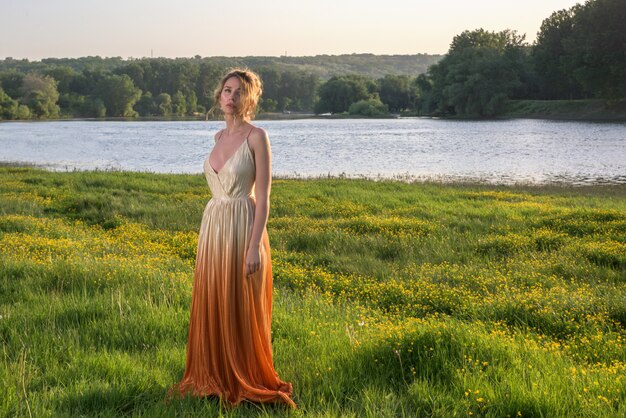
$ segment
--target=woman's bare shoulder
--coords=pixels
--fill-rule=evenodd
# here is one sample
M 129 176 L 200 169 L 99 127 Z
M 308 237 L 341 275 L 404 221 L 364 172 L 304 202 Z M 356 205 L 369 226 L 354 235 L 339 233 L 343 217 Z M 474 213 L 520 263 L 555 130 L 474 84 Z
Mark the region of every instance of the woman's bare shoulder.
M 249 143 L 252 148 L 261 147 L 269 147 L 269 137 L 266 131 L 262 128 L 257 127 L 253 126 L 248 138 Z

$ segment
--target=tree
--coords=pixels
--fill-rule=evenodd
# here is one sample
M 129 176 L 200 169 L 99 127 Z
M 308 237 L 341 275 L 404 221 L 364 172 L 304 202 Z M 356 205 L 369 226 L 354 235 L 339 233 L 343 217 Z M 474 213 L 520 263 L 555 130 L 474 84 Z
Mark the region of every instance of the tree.
M 192 114 L 197 111 L 198 106 L 198 102 L 197 97 L 195 91 L 190 91 L 186 96 L 186 109 L 188 114 Z
M 173 113 L 176 115 L 180 116 L 184 116 L 187 112 L 185 97 L 183 95 L 180 91 L 177 91 L 172 97 L 172 103 Z
M 18 107 L 17 114 L 17 119 L 22 120 L 30 119 L 32 116 L 30 109 L 25 105 L 21 103 Z
M 493 116 L 502 111 L 504 102 L 522 87 L 520 79 L 527 70 L 524 38 L 514 31 L 490 32 L 479 29 L 471 32 L 465 31 L 454 38 L 447 56 L 437 64 L 430 67 L 428 74 L 432 82 L 431 100 L 436 101 L 439 112 L 448 112 L 452 110 L 459 115 L 472 116 Z
M 158 114 L 162 116 L 169 116 L 172 112 L 172 100 L 170 95 L 166 93 L 162 93 L 157 96 L 155 102 L 158 110 Z
M 116 70 L 115 73 L 119 75 L 126 74 L 132 79 L 134 84 L 140 89 L 145 92 L 149 90 L 146 81 L 144 77 L 146 70 L 149 65 L 149 62 L 141 61 L 133 61 L 122 67 Z
M 319 77 L 309 73 L 290 70 L 282 72 L 280 79 L 280 86 L 277 99 L 279 110 L 285 110 L 289 109 L 294 110 L 312 110 L 315 102 L 317 88 L 320 83 Z
M 57 83 L 57 88 L 60 94 L 68 94 L 71 90 L 70 88 L 72 80 L 78 75 L 71 67 L 65 66 L 60 66 L 49 69 L 45 71 L 45 75 L 52 77 Z
M 196 80 L 195 87 L 196 96 L 199 104 L 203 106 L 208 110 L 213 106 L 213 92 L 217 86 L 217 83 L 223 72 L 223 68 L 219 66 L 209 62 L 202 61 L 199 68 L 198 76 Z
M 437 109 L 437 103 L 433 96 L 433 87 L 431 79 L 425 74 L 419 74 L 412 82 L 415 97 L 413 105 L 418 114 L 431 114 Z
M 56 81 L 51 76 L 45 76 L 35 73 L 29 73 L 23 77 L 22 92 L 22 97 L 21 102 L 29 107 L 35 116 L 39 118 L 53 118 L 58 116 L 60 110 L 57 102 L 59 98 L 59 93 L 57 89 Z
M 108 73 L 101 69 L 86 68 L 81 73 L 76 75 L 70 82 L 70 91 L 85 96 L 94 94 L 99 83 L 106 78 Z
M 66 113 L 70 116 L 88 116 L 83 113 L 83 111 L 85 100 L 85 96 L 74 93 L 64 93 L 60 94 L 59 101 L 59 107 L 61 108 L 62 112 Z
M 315 103 L 317 99 L 317 94 L 321 81 L 320 77 L 318 75 L 311 73 L 304 73 L 300 74 L 298 94 L 298 101 L 300 104 L 300 110 L 313 110 Z
M 347 112 L 351 104 L 361 100 L 365 100 L 373 97 L 376 90 L 376 86 L 372 79 L 354 74 L 353 75 L 335 76 L 320 86 L 319 91 L 319 99 L 315 106 L 315 113 L 318 114 L 327 112 L 334 113 Z
M 173 60 L 161 58 L 143 61 L 143 81 L 145 88 L 155 95 L 165 92 L 172 95 L 179 91 L 186 95 L 196 88 L 196 81 L 200 74 L 200 70 L 196 62 L 187 59 L 179 58 Z M 125 74 L 125 69 L 123 68 L 117 72 Z M 138 71 L 133 70 L 133 74 L 137 73 L 138 77 Z
M 589 0 L 581 7 L 576 8 L 573 18 L 573 29 L 569 37 L 563 40 L 565 55 L 564 59 L 566 68 L 573 73 L 574 77 L 582 86 L 585 91 L 598 97 L 609 99 L 626 99 L 626 32 L 625 28 L 626 16 L 626 6 L 623 0 Z
M 312 110 L 314 106 L 316 95 L 320 82 L 319 77 L 313 74 L 294 70 L 280 71 L 274 67 L 265 66 L 258 69 L 263 82 L 263 96 L 265 100 L 270 100 L 264 103 L 262 108 L 268 111 L 283 110 Z
M 454 37 L 449 48 L 448 55 L 449 56 L 467 49 L 480 48 L 484 48 L 502 52 L 511 47 L 519 46 L 523 46 L 525 36 L 519 36 L 516 31 L 512 31 L 508 29 L 500 32 L 491 32 L 481 28 L 471 31 L 467 30 Z
M 152 116 L 157 114 L 157 107 L 154 99 L 150 91 L 146 91 L 141 97 L 137 103 L 135 104 L 134 109 L 142 116 Z
M 573 76 L 572 72 L 565 67 L 564 60 L 566 54 L 564 43 L 571 35 L 574 29 L 574 15 L 578 5 L 568 10 L 556 11 L 543 21 L 532 51 L 532 59 L 535 72 L 538 78 L 539 88 L 539 97 L 543 99 L 559 99 L 566 98 L 571 99 L 580 98 L 582 93 L 580 85 Z
M 281 94 L 281 73 L 274 67 L 263 66 L 259 68 L 258 71 L 263 83 L 263 100 L 274 104 L 272 111 L 277 109 Z
M 9 120 L 17 118 L 18 110 L 18 102 L 5 93 L 3 89 L 0 86 L 0 119 L 4 119 Z
M 260 104 L 263 112 L 275 112 L 277 108 L 277 104 L 275 100 L 268 98 L 269 99 L 261 98 Z
M 11 71 L 0 74 L 0 86 L 4 91 L 7 95 L 14 99 L 19 99 L 22 95 L 22 90 L 23 80 L 25 75 L 14 71 Z
M 391 112 L 399 112 L 412 107 L 414 102 L 415 91 L 412 87 L 410 77 L 403 75 L 386 75 L 386 76 L 378 80 L 378 90 L 382 103 L 386 104 Z
M 106 108 L 103 101 L 99 98 L 95 98 L 91 96 L 87 96 L 84 101 L 84 103 L 80 111 L 82 115 L 89 117 L 100 118 L 104 118 L 106 115 Z
M 131 78 L 124 74 L 122 75 L 109 75 L 99 81 L 96 90 L 96 97 L 100 98 L 104 104 L 107 116 L 120 117 L 133 117 L 137 116 L 137 112 L 133 108 L 134 104 L 138 101 L 141 96 L 141 90 L 136 88 Z

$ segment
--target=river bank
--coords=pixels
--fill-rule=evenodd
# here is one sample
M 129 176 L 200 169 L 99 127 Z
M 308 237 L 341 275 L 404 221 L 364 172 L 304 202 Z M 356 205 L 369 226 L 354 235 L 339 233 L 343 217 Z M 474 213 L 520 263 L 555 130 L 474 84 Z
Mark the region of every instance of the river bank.
M 610 104 L 603 100 L 511 100 L 507 102 L 503 113 L 496 118 L 513 119 L 517 118 L 524 119 L 535 119 L 558 120 L 626 122 L 626 101 L 620 101 Z M 286 120 L 309 119 L 381 119 L 411 117 L 422 117 L 426 118 L 435 117 L 443 119 L 461 119 L 470 120 L 475 119 L 482 120 L 479 118 L 470 118 L 428 115 L 418 115 L 413 112 L 391 114 L 384 116 L 378 116 L 374 117 L 357 115 L 351 115 L 347 113 L 317 115 L 313 113 L 301 112 L 273 112 L 271 113 L 261 113 L 257 115 L 257 120 Z
M 549 101 L 545 100 L 512 100 L 507 103 L 504 114 L 500 117 L 507 118 L 526 118 L 539 119 L 562 120 L 589 121 L 626 122 L 626 101 L 617 102 L 613 104 L 608 104 L 602 100 L 553 100 Z
M 626 101 L 619 101 L 609 105 L 603 100 L 509 100 L 505 106 L 504 112 L 495 119 L 535 119 L 558 120 L 626 122 Z M 444 115 L 423 115 L 413 111 L 373 117 L 367 116 L 352 115 L 345 113 L 317 115 L 309 112 L 293 111 L 285 112 L 261 112 L 256 116 L 256 120 L 266 120 L 271 121 L 280 120 L 321 119 L 384 119 L 410 117 L 471 120 L 484 120 L 484 118 L 475 118 Z M 61 117 L 54 119 L 0 120 L 0 123 L 55 120 L 90 121 L 198 121 L 207 120 L 203 114 L 194 116 L 158 116 L 127 118 L 121 117 L 93 118 L 67 118 Z

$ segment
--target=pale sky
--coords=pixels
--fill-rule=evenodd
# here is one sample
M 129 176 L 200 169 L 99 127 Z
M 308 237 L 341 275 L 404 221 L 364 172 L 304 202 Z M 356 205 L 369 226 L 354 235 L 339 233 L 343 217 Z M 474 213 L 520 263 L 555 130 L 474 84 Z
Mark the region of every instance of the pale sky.
M 230 1 L 189 0 L 185 1 L 141 0 L 0 0 L 0 59 L 8 57 L 36 60 L 49 57 L 72 57 L 91 56 L 132 58 L 151 57 L 234 56 L 307 56 L 323 54 L 331 55 L 357 53 L 389 54 L 446 53 L 453 37 L 463 31 L 481 28 L 491 31 L 516 30 L 530 42 L 534 41 L 542 21 L 554 11 L 569 8 L 585 0 L 534 0 L 516 1 L 494 0 L 409 0 L 395 1 L 351 0 L 295 0 L 255 1 L 249 0 Z

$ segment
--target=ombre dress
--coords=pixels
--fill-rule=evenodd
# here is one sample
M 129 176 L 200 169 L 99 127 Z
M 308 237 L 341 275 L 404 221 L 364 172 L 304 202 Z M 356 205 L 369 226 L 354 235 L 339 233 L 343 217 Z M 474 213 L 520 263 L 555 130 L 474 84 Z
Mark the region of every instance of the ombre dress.
M 249 277 L 244 276 L 246 248 L 251 236 L 255 211 L 254 187 L 255 179 L 255 163 L 247 137 L 218 173 L 209 164 L 209 155 L 204 162 L 204 173 L 212 195 L 204 210 L 199 235 L 193 287 L 185 372 L 181 381 L 170 390 L 170 394 L 201 396 L 216 395 L 234 406 L 243 400 L 259 402 L 283 402 L 295 408 L 291 383 L 281 381 L 273 365 L 271 338 L 272 300 L 272 273 L 269 243 L 266 230 L 262 236 L 260 271 Z

